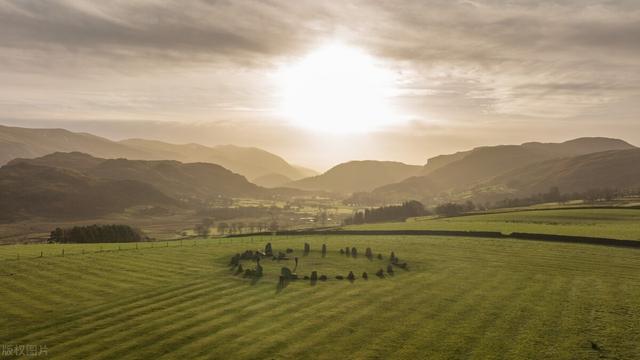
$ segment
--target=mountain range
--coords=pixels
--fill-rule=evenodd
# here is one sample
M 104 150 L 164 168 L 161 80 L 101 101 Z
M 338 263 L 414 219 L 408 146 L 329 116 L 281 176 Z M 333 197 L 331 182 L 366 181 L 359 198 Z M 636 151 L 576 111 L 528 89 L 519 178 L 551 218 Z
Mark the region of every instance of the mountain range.
M 277 195 L 277 191 L 265 189 L 250 182 L 244 177 L 218 165 L 207 163 L 183 163 L 172 160 L 155 160 L 102 159 L 78 152 L 56 153 L 33 159 L 14 159 L 0 169 L 0 209 L 6 214 L 15 214 L 11 217 L 30 216 L 92 216 L 121 211 L 129 207 L 139 205 L 185 206 L 189 204 L 208 204 L 220 198 L 242 197 L 259 198 L 266 198 Z
M 257 148 L 226 145 L 212 147 L 196 144 L 185 144 L 181 145 L 152 140 L 136 139 L 131 139 L 120 141 L 114 141 L 90 134 L 73 132 L 62 129 L 36 129 L 4 126 L 0 125 L 0 166 L 16 158 L 34 158 L 56 152 L 80 152 L 103 158 L 120 158 L 144 160 L 175 160 L 183 162 L 205 162 L 217 164 L 246 177 L 252 179 L 271 174 L 279 174 L 293 180 L 300 179 L 309 176 L 316 175 L 315 171 L 290 164 L 279 156 Z
M 570 177 L 585 176 L 603 180 L 591 182 L 588 187 L 606 187 L 615 185 L 607 181 L 601 176 L 589 175 L 587 169 L 594 171 L 603 171 L 607 169 L 613 174 L 628 174 L 628 167 L 634 167 L 629 156 L 639 149 L 628 143 L 618 139 L 600 138 L 580 138 L 561 143 L 527 143 L 520 145 L 506 145 L 477 148 L 469 151 L 437 157 L 435 163 L 429 160 L 419 176 L 411 177 L 399 182 L 378 187 L 371 192 L 376 196 L 391 201 L 413 198 L 428 199 L 433 198 L 469 196 L 483 191 L 485 199 L 488 193 L 494 196 L 524 196 L 556 186 L 562 191 L 573 192 L 577 190 L 566 185 L 581 183 L 576 179 Z M 562 164 L 580 167 L 582 162 L 600 163 L 598 166 L 582 167 L 582 172 L 563 172 L 561 168 Z M 518 179 L 538 179 L 537 183 L 523 181 L 518 184 Z M 609 156 L 591 157 L 585 155 L 607 153 Z M 541 169 L 553 169 L 542 174 Z M 560 174 L 564 174 L 565 179 L 560 182 Z M 555 169 L 549 164 L 556 164 Z M 586 190 L 583 186 L 578 189 Z
M 431 158 L 424 166 L 388 161 L 365 160 L 342 163 L 319 175 L 310 170 L 293 166 L 278 156 L 256 148 L 246 148 L 229 145 L 212 147 L 195 144 L 176 145 L 153 140 L 131 139 L 117 142 L 89 134 L 71 132 L 60 129 L 30 129 L 0 126 L 0 163 L 7 163 L 0 170 L 0 210 L 5 218 L 82 214 L 91 215 L 117 211 L 137 205 L 183 206 L 197 204 L 204 205 L 214 203 L 221 198 L 245 197 L 250 198 L 287 198 L 310 195 L 309 191 L 320 191 L 340 198 L 355 193 L 369 202 L 388 203 L 409 200 L 420 200 L 428 204 L 469 199 L 481 201 L 494 201 L 510 197 L 522 197 L 546 191 L 554 186 L 566 193 L 609 187 L 621 188 L 640 187 L 640 149 L 622 140 L 598 137 L 575 139 L 560 143 L 531 142 L 518 145 L 487 146 Z

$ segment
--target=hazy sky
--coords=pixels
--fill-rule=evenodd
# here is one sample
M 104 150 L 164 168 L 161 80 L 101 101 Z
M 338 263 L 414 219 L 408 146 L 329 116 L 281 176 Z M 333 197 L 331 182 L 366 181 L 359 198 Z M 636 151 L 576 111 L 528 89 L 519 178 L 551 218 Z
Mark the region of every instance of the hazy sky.
M 530 141 L 559 141 L 581 136 L 612 136 L 640 145 L 640 1 L 497 1 L 372 1 L 207 1 L 60 1 L 0 0 L 0 123 L 25 126 L 60 127 L 91 132 L 113 138 L 144 137 L 179 142 L 250 145 L 273 151 L 296 163 L 322 169 L 346 159 L 389 159 L 422 164 L 431 156 L 481 145 Z M 294 123 L 283 111 L 283 97 L 288 91 L 281 75 L 290 73 L 328 44 L 336 44 L 371 61 L 382 72 L 389 75 L 383 97 L 392 112 L 386 115 L 388 122 L 371 130 L 366 125 L 371 112 L 358 111 L 374 98 L 349 97 L 350 89 L 368 89 L 369 84 L 335 83 L 336 94 L 352 104 L 346 115 L 354 115 L 354 133 L 326 132 L 299 126 L 305 117 Z M 317 90 L 314 68 L 306 69 L 305 91 Z M 310 107 L 309 122 L 326 115 L 321 102 Z M 337 53 L 333 67 L 350 63 Z M 321 86 L 331 89 L 333 79 Z M 326 96 L 328 92 L 309 93 Z

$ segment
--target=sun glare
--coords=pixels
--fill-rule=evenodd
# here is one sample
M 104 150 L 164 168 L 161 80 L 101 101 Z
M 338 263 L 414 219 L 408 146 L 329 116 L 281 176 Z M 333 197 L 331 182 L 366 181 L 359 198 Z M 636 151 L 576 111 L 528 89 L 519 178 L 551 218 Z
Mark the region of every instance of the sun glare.
M 390 125 L 398 120 L 389 103 L 389 97 L 393 90 L 394 77 L 392 72 L 379 65 L 375 59 L 361 50 L 340 44 L 332 44 L 317 49 L 296 63 L 282 69 L 278 77 L 283 89 L 281 111 L 286 118 L 298 126 L 321 131 L 338 133 L 365 132 Z

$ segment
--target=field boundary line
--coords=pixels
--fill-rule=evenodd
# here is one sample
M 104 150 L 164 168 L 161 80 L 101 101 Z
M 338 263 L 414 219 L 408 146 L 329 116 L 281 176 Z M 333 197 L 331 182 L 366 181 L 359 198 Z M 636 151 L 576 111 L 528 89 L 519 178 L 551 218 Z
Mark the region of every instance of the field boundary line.
M 447 230 L 315 230 L 304 230 L 300 231 L 283 231 L 264 233 L 238 234 L 226 235 L 230 238 L 236 237 L 257 236 L 282 235 L 295 235 L 299 236 L 314 235 L 360 235 L 364 236 L 375 235 L 384 235 L 388 236 L 399 235 L 445 236 L 465 237 L 526 240 L 552 242 L 585 244 L 607 246 L 636 248 L 640 248 L 640 241 L 598 237 L 590 237 L 552 234 L 515 232 L 508 234 L 491 231 L 469 231 Z

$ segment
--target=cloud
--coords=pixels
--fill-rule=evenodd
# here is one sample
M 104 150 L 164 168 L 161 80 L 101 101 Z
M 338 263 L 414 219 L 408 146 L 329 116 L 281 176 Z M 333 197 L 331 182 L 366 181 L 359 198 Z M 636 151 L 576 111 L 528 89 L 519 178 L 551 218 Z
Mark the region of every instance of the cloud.
M 561 1 L 507 0 L 466 1 L 444 0 L 406 0 L 393 2 L 360 0 L 334 2 L 303 0 L 268 0 L 260 1 L 228 0 L 158 1 L 0 0 L 0 116 L 11 118 L 96 119 L 143 119 L 150 120 L 254 122 L 279 120 L 268 114 L 277 101 L 274 86 L 267 77 L 279 66 L 303 54 L 324 41 L 337 39 L 362 48 L 386 62 L 402 78 L 394 101 L 412 114 L 411 119 L 426 124 L 425 131 L 435 131 L 431 125 L 462 127 L 485 135 L 487 130 L 500 131 L 495 122 L 509 123 L 525 135 L 546 125 L 555 126 L 560 119 L 574 127 L 576 123 L 601 121 L 604 132 L 608 121 L 617 121 L 622 129 L 638 127 L 640 82 L 640 3 L 636 0 L 565 0 Z

